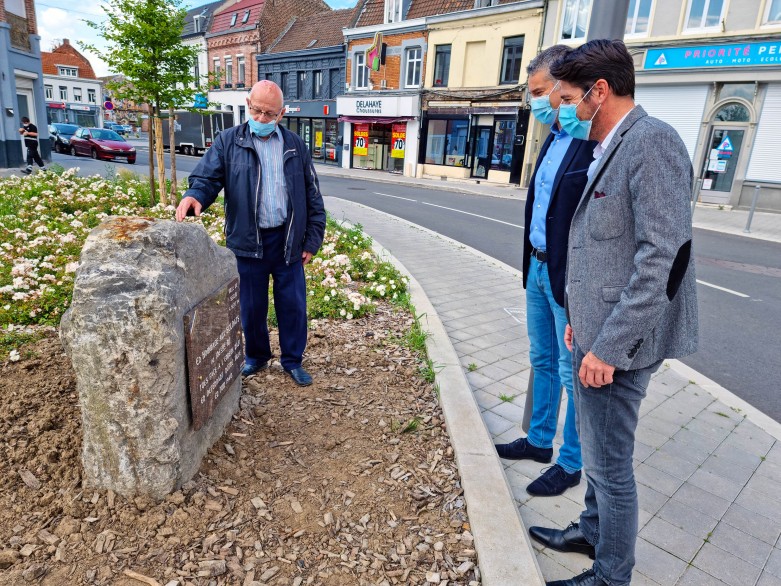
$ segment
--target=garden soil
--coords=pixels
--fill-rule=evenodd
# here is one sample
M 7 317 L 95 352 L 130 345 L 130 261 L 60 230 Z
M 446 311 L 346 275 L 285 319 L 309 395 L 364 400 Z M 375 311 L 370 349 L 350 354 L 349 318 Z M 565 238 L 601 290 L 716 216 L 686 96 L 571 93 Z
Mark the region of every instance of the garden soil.
M 126 499 L 109 491 L 83 486 L 81 478 L 81 415 L 73 373 L 55 332 L 23 349 L 21 361 L 0 363 L 0 585 L 41 584 L 47 586 L 91 584 L 125 586 L 154 585 L 304 585 L 479 584 L 479 571 L 458 474 L 433 385 L 420 377 L 418 357 L 399 343 L 412 324 L 409 314 L 381 302 L 376 313 L 351 321 L 313 321 L 304 365 L 314 375 L 314 386 L 297 388 L 276 363 L 269 369 L 245 380 L 240 408 L 220 440 L 209 450 L 196 477 L 159 504 L 141 497 Z

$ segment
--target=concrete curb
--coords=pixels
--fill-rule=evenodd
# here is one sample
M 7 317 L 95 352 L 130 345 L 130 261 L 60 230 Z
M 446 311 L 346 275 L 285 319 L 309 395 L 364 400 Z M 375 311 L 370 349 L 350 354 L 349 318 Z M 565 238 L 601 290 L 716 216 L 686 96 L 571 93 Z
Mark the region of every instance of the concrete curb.
M 449 337 L 435 309 L 420 285 L 402 263 L 372 237 L 374 252 L 382 259 L 391 263 L 404 275 L 408 277 L 411 300 L 425 330 L 430 334 L 426 343 L 428 354 L 436 368 L 436 383 L 439 389 L 439 397 L 462 481 L 471 531 L 474 535 L 482 584 L 486 586 L 506 586 L 512 584 L 522 584 L 526 586 L 541 586 L 545 583 L 506 477 L 490 436 L 484 424 L 470 387 Z
M 672 370 L 684 378 L 695 383 L 708 392 L 715 398 L 739 413 L 745 415 L 747 419 L 764 431 L 778 440 L 781 440 L 781 423 L 776 421 L 714 381 L 678 360 L 666 360 Z

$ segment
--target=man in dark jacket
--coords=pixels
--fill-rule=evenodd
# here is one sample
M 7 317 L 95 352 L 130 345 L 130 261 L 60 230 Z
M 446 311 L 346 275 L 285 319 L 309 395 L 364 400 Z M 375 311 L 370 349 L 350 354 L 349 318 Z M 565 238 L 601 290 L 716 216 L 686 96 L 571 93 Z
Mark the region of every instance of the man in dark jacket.
M 43 170 L 46 171 L 44 163 L 38 151 L 39 143 L 38 131 L 37 126 L 32 123 L 28 117 L 22 117 L 22 126 L 18 131 L 24 138 L 25 145 L 27 149 L 27 154 L 26 159 L 27 167 L 21 171 L 29 175 L 33 170 L 33 161 Z
M 250 117 L 246 123 L 227 129 L 219 135 L 189 177 L 189 187 L 175 213 L 178 222 L 192 211 L 197 216 L 213 202 L 224 188 L 226 245 L 236 255 L 240 281 L 240 300 L 242 324 L 245 340 L 245 365 L 241 375 L 248 376 L 267 368 L 272 356 L 267 325 L 269 275 L 273 278 L 274 303 L 278 323 L 282 367 L 299 386 L 312 384 L 312 377 L 301 365 L 307 337 L 306 302 L 306 285 L 303 267 L 320 248 L 324 236 L 326 215 L 317 177 L 309 152 L 301 138 L 278 124 L 284 114 L 284 98 L 281 89 L 271 81 L 263 80 L 254 85 L 247 100 Z
M 572 50 L 565 46 L 557 45 L 549 48 L 533 59 L 527 68 L 533 113 L 540 122 L 551 125 L 551 132 L 542 147 L 530 185 L 526 201 L 523 261 L 523 283 L 526 290 L 527 328 L 530 345 L 530 361 L 533 368 L 533 409 L 527 437 L 496 446 L 498 454 L 504 459 L 529 459 L 545 463 L 552 462 L 552 443 L 556 433 L 562 384 L 568 396 L 562 443 L 556 462 L 526 488 L 533 496 L 555 496 L 578 484 L 581 478 L 581 449 L 575 421 L 571 356 L 564 343 L 564 335 L 567 319 L 564 303 L 564 287 L 568 236 L 571 220 L 587 181 L 587 172 L 596 144 L 574 138 L 561 129 L 557 121 L 557 113 L 560 102 L 558 83 L 550 74 L 551 65 Z

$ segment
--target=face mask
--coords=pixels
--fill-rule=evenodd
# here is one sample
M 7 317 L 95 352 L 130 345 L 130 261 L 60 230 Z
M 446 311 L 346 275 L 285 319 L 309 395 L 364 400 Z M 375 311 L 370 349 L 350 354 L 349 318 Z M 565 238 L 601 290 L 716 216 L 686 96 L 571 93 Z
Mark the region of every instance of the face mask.
M 590 134 L 593 119 L 601 107 L 601 103 L 590 120 L 581 121 L 577 116 L 577 107 L 586 97 L 594 87 L 593 85 L 577 104 L 561 104 L 558 118 L 560 126 L 567 134 L 576 139 L 587 140 Z
M 555 121 L 558 110 L 552 108 L 550 101 L 550 94 L 554 92 L 560 83 L 557 80 L 556 84 L 549 93 L 544 96 L 536 97 L 532 98 L 530 103 L 531 107 L 531 111 L 535 118 L 543 124 L 550 125 Z
M 248 122 L 251 132 L 259 136 L 264 138 L 269 136 L 275 131 L 276 127 L 276 121 L 272 122 L 265 123 L 259 122 L 249 117 Z

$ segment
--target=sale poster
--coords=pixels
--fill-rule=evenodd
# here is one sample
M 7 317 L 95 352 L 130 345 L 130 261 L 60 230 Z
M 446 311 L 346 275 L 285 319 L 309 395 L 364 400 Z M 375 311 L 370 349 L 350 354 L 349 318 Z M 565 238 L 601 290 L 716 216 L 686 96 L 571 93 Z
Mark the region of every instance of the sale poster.
M 405 154 L 406 130 L 406 124 L 393 124 L 392 131 L 391 158 L 404 158 Z
M 356 124 L 354 132 L 354 143 L 353 154 L 361 156 L 368 156 L 369 124 Z

